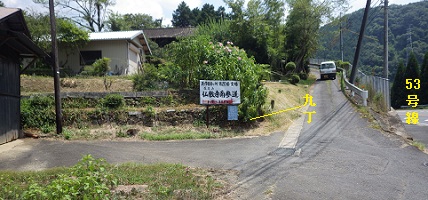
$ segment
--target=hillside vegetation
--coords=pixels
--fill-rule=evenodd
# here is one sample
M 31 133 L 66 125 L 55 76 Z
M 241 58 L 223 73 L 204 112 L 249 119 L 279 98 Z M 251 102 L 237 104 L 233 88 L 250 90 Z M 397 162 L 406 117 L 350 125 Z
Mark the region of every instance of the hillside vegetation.
M 428 1 L 423 1 L 404 5 L 390 5 L 389 10 L 389 78 L 393 80 L 400 60 L 407 61 L 411 51 L 415 53 L 419 64 L 422 62 L 423 56 L 428 50 L 428 34 L 425 33 L 428 28 Z M 382 75 L 383 55 L 383 28 L 384 24 L 383 15 L 383 8 L 379 6 L 377 7 L 372 7 L 368 17 L 366 30 L 358 65 L 361 70 L 369 74 Z M 352 62 L 354 57 L 357 42 L 364 10 L 364 8 L 344 16 L 342 20 L 343 32 L 344 60 Z M 318 51 L 316 57 L 321 58 L 337 60 L 341 58 L 340 51 L 339 22 L 324 25 L 320 30 L 320 38 L 319 42 L 322 47 Z

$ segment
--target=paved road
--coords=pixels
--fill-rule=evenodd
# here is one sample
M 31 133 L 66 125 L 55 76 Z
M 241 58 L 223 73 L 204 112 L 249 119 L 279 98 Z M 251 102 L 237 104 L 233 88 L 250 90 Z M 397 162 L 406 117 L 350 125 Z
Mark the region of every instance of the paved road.
M 424 154 L 413 147 L 405 145 L 399 138 L 371 129 L 365 119 L 361 118 L 349 102 L 342 96 L 336 81 L 316 81 L 312 94 L 317 107 L 309 107 L 309 111 L 316 111 L 310 124 L 304 123 L 296 148 L 300 153 L 295 153 L 294 149 L 278 148 L 285 132 L 274 133 L 270 136 L 251 138 L 188 141 L 178 142 L 116 142 L 110 141 L 78 142 L 36 140 L 22 140 L 8 145 L 16 146 L 10 150 L 2 150 L 0 146 L 0 169 L 16 169 L 21 170 L 47 168 L 57 166 L 69 166 L 74 164 L 80 159 L 82 154 L 92 154 L 97 157 L 104 157 L 110 162 L 125 162 L 132 161 L 145 163 L 164 162 L 182 163 L 193 166 L 240 170 L 239 182 L 234 189 L 241 192 L 239 199 L 376 199 L 428 199 L 428 169 L 428 155 Z
M 419 141 L 425 144 L 428 149 L 428 110 L 424 109 L 426 110 L 398 110 L 396 111 L 400 117 L 408 133 L 410 133 L 413 137 L 415 141 Z M 407 119 L 406 114 L 408 112 L 417 112 L 419 117 L 419 122 L 417 125 L 413 124 L 407 124 L 406 119 Z

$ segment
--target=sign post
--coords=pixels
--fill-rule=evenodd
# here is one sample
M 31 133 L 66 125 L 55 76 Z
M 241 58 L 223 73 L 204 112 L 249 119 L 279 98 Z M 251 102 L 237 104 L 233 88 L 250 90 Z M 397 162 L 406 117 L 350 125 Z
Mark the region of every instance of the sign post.
M 240 94 L 240 82 L 232 80 L 200 80 L 200 105 L 207 105 L 206 112 L 207 128 L 209 125 L 209 105 L 229 105 L 228 110 L 228 120 L 237 120 L 238 117 L 237 112 L 237 105 L 241 103 Z M 232 113 L 234 116 L 230 116 Z

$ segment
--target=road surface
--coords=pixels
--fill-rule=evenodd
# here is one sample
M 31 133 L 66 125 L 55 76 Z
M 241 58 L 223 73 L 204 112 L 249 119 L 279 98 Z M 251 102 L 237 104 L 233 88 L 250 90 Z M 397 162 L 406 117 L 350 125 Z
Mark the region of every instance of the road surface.
M 402 121 L 405 126 L 407 132 L 411 134 L 413 137 L 414 141 L 418 141 L 424 143 L 427 149 L 428 147 L 428 110 L 424 109 L 419 109 L 417 110 L 396 110 Z M 406 121 L 407 118 L 406 115 L 407 112 L 416 112 L 418 113 L 419 123 L 417 124 L 408 124 Z
M 355 109 L 340 92 L 337 81 L 328 80 L 315 82 L 312 94 L 317 107 L 309 107 L 307 111 L 317 111 L 312 116 L 312 122 L 308 124 L 305 118 L 295 149 L 279 147 L 282 139 L 290 133 L 285 131 L 271 134 L 265 137 L 209 140 L 156 142 L 80 141 L 55 141 L 27 139 L 12 143 L 5 147 L 0 147 L 0 169 L 28 170 L 73 165 L 85 154 L 91 154 L 97 157 L 102 157 L 113 163 L 127 162 L 152 163 L 160 162 L 179 163 L 192 166 L 239 170 L 239 182 L 233 189 L 239 193 L 236 199 L 428 199 L 428 156 L 411 146 L 406 145 L 400 138 L 382 133 L 371 128 L 369 123 L 357 113 Z

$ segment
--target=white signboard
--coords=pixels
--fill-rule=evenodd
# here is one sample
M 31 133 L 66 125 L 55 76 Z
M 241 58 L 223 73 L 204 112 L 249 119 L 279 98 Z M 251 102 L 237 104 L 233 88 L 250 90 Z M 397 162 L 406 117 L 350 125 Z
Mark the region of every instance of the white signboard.
M 222 81 L 206 80 L 200 80 L 200 104 L 205 105 L 216 105 L 225 104 L 229 105 L 234 104 L 241 104 L 240 97 L 240 81 L 234 81 L 226 80 Z

